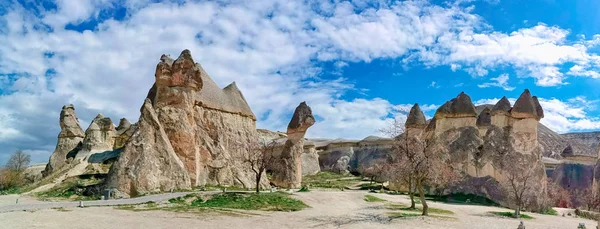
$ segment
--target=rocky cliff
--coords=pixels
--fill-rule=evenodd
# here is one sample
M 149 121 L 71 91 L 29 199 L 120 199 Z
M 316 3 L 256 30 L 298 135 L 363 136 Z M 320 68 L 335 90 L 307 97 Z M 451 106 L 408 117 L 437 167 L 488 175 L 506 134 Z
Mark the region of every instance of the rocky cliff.
M 123 147 L 123 154 L 112 168 L 108 181 L 109 187 L 116 189 L 126 196 L 138 195 L 153 191 L 167 191 L 169 187 L 182 189 L 209 184 L 218 185 L 235 185 L 249 188 L 254 186 L 254 177 L 249 165 L 244 161 L 258 137 L 255 125 L 255 117 L 242 94 L 234 82 L 221 90 L 199 64 L 194 62 L 189 51 L 185 49 L 175 61 L 164 54 L 156 66 L 155 83 L 148 93 L 147 100 L 142 109 L 142 117 L 147 116 L 151 123 L 142 128 L 142 122 L 133 132 L 133 138 Z M 171 156 L 171 149 L 161 141 L 154 141 L 152 137 L 158 135 L 162 136 L 163 132 L 177 158 Z M 139 177 L 154 170 L 160 171 L 140 181 Z M 161 171 L 171 169 L 178 172 L 181 161 L 184 172 L 170 173 Z M 159 185 L 169 179 L 174 181 L 165 186 Z M 167 161 L 169 168 L 160 167 Z M 150 109 L 156 114 L 156 122 L 153 114 Z M 134 142 L 145 143 L 140 146 Z M 135 160 L 135 158 L 143 158 L 146 160 Z M 148 164 L 143 161 L 156 162 Z

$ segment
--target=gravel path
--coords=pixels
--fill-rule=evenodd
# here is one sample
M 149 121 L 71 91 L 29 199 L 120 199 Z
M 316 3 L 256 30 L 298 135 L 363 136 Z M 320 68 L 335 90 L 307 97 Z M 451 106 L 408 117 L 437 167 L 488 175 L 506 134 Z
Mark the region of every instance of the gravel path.
M 99 228 L 243 228 L 277 229 L 286 228 L 350 228 L 395 228 L 436 229 L 440 228 L 455 229 L 463 228 L 474 229 L 516 229 L 520 220 L 493 216 L 488 211 L 511 211 L 508 209 L 482 206 L 430 203 L 431 207 L 454 211 L 453 215 L 423 217 L 419 216 L 397 219 L 389 219 L 388 214 L 395 211 L 385 208 L 386 203 L 409 203 L 408 197 L 404 196 L 381 194 L 370 194 L 387 200 L 387 202 L 367 202 L 363 200 L 367 193 L 363 191 L 313 191 L 305 193 L 296 193 L 294 197 L 303 201 L 312 207 L 296 212 L 234 211 L 241 214 L 211 211 L 192 213 L 181 213 L 165 211 L 147 211 L 137 212 L 126 210 L 120 210 L 109 207 L 76 208 L 77 202 L 45 204 L 69 204 L 58 206 L 65 208 L 60 210 L 48 209 L 33 211 L 19 211 L 0 213 L 0 228 L 80 228 L 84 229 Z M 527 229 L 575 229 L 579 223 L 585 223 L 588 229 L 594 229 L 598 222 L 577 218 L 526 213 L 536 218 L 531 220 L 524 220 Z M 149 201 L 157 202 L 186 194 L 187 193 L 171 193 L 126 200 L 90 201 L 89 205 L 96 203 L 124 204 L 141 203 Z M 0 211 L 10 205 L 0 206 Z M 37 203 L 29 205 L 41 206 Z M 44 209 L 51 205 L 43 205 Z
M 17 211 L 36 210 L 58 208 L 73 208 L 79 206 L 79 201 L 72 201 L 50 202 L 37 201 L 27 196 L 10 195 L 6 196 L 0 196 L 0 213 L 3 213 Z M 146 196 L 137 198 L 125 199 L 102 200 L 90 201 L 83 201 L 84 206 L 111 206 L 131 204 L 138 204 L 150 201 L 158 202 L 165 201 L 170 199 L 184 196 L 192 192 L 179 192 L 175 193 L 169 193 Z M 17 198 L 19 199 L 19 203 L 17 205 Z

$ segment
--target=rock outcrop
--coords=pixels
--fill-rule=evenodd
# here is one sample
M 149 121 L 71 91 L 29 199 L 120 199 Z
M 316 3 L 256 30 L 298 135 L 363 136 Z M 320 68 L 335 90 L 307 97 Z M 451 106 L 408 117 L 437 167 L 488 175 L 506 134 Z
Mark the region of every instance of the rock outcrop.
M 465 175 L 463 181 L 451 188 L 455 191 L 471 193 L 484 196 L 501 203 L 505 203 L 507 198 L 502 189 L 502 183 L 511 172 L 516 169 L 522 169 L 531 170 L 534 182 L 530 183 L 538 190 L 545 191 L 545 176 L 537 134 L 538 121 L 543 114 L 541 107 L 531 95 L 529 91 L 525 90 L 512 108 L 507 98 L 502 98 L 491 110 L 487 107 L 478 112 L 468 95 L 462 93 L 439 108 L 424 133 L 424 137 L 427 142 L 426 150 L 443 154 L 449 164 L 461 173 Z M 515 161 L 524 162 L 522 165 L 512 167 L 504 162 Z
M 312 126 L 315 122 L 311 108 L 303 101 L 295 110 L 287 129 L 287 136 L 288 138 L 284 145 L 281 155 L 281 163 L 277 167 L 273 169 L 273 177 L 272 182 L 279 187 L 286 188 L 298 188 L 301 186 L 302 178 L 302 155 L 304 151 L 304 136 L 308 128 Z
M 180 158 L 175 152 L 166 133 L 163 128 L 153 107 L 149 99 L 147 99 L 141 109 L 141 115 L 139 119 L 138 124 L 130 141 L 125 145 L 124 149 L 119 158 L 113 165 L 109 173 L 107 181 L 107 186 L 116 189 L 116 196 L 136 196 L 142 194 L 172 190 L 183 190 L 191 188 L 191 181 L 189 174 Z
M 57 144 L 55 150 L 52 154 L 46 167 L 44 171 L 43 170 L 43 175 L 46 176 L 50 174 L 55 170 L 66 165 L 67 163 L 67 154 L 77 147 L 83 140 L 85 136 L 83 131 L 76 116 L 74 107 L 71 103 L 71 105 L 63 106 L 62 110 L 60 114 L 60 122 L 61 131 L 58 136 Z
M 82 143 L 82 148 L 75 154 L 74 160 L 81 161 L 86 161 L 93 155 L 99 153 L 104 153 L 109 151 L 113 151 L 113 147 L 115 139 L 116 131 L 115 127 L 111 119 L 102 115 L 103 114 L 98 114 L 93 120 L 85 132 L 85 137 Z
M 121 149 L 133 134 L 133 130 L 135 129 L 135 125 L 130 123 L 127 119 L 123 118 L 122 118 L 119 123 L 118 127 L 116 128 L 116 132 L 113 149 Z
M 157 65 L 155 76 L 155 83 L 148 93 L 148 100 L 143 109 L 153 109 L 157 119 L 156 123 L 142 128 L 139 122 L 131 138 L 123 148 L 123 153 L 132 155 L 120 157 L 113 169 L 140 168 L 134 171 L 112 172 L 110 174 L 124 174 L 109 176 L 109 187 L 116 189 L 125 195 L 133 196 L 153 191 L 165 191 L 172 187 L 184 189 L 191 186 L 200 186 L 208 184 L 219 185 L 235 185 L 250 188 L 255 186 L 254 175 L 249 164 L 244 161 L 258 137 L 255 124 L 256 119 L 242 94 L 234 82 L 221 90 L 199 64 L 195 63 L 189 51 L 185 49 L 175 61 L 164 54 Z M 159 162 L 167 153 L 155 153 L 162 146 L 154 146 L 160 142 L 151 141 L 141 147 L 133 143 L 145 141 L 139 136 L 149 136 L 147 129 L 153 129 L 150 133 L 164 133 L 174 153 L 183 166 L 185 174 L 175 173 L 170 176 L 168 172 L 160 173 L 142 180 L 135 180 L 142 173 L 152 173 L 146 169 L 158 168 L 155 166 L 141 166 L 137 160 L 130 160 L 126 158 L 144 158 L 149 161 Z M 169 179 L 169 175 L 174 182 L 166 186 L 155 186 L 163 179 Z M 177 171 L 178 161 L 170 158 L 169 167 Z M 127 184 L 135 184 L 135 188 L 128 187 Z M 263 179 L 262 186 L 266 186 L 266 179 Z M 178 179 L 190 179 L 185 182 Z M 166 152 L 169 149 L 160 149 Z
M 304 150 L 301 156 L 302 171 L 302 175 L 313 175 L 318 173 L 321 171 L 319 165 L 319 156 L 317 148 L 319 146 L 319 142 L 307 141 L 305 140 L 304 146 Z M 287 134 L 280 132 L 275 132 L 263 129 L 258 129 L 259 138 L 262 141 L 267 142 L 275 141 L 279 146 L 272 152 L 274 157 L 278 158 L 280 157 L 285 144 L 287 141 Z M 278 163 L 274 163 L 274 165 L 267 169 L 271 170 L 277 169 Z

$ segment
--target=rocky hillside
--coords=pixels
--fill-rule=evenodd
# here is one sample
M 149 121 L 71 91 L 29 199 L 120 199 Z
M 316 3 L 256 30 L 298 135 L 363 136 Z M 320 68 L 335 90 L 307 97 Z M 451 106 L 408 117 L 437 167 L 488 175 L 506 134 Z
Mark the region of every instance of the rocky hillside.
M 579 144 L 587 147 L 592 150 L 591 154 L 588 155 L 593 156 L 597 156 L 599 152 L 598 153 L 598 148 L 600 141 L 600 131 L 595 131 L 597 132 L 581 132 L 571 133 L 561 134 L 562 137 L 569 139 L 573 142 L 577 142 Z
M 557 159 L 561 159 L 561 153 L 570 146 L 572 148 L 565 153 L 572 153 L 572 155 L 593 156 L 598 155 L 598 142 L 600 142 L 600 132 L 580 133 L 559 134 L 547 127 L 540 122 L 538 125 L 538 141 L 540 145 L 543 156 Z M 476 106 L 477 113 L 479 114 L 486 108 L 492 109 L 494 105 L 490 104 Z

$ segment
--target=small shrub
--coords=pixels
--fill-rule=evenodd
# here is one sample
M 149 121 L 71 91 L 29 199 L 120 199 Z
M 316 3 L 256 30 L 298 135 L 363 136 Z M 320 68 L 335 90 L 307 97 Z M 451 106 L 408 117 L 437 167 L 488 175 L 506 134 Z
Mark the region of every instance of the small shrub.
M 385 202 L 386 200 L 370 195 L 365 195 L 365 196 L 364 200 L 368 202 Z
M 297 192 L 309 192 L 310 191 L 308 187 L 306 186 L 302 186 L 302 188 Z
M 172 198 L 168 200 L 171 203 L 177 204 L 181 204 L 185 203 L 185 199 L 181 197 L 176 197 L 178 198 Z

